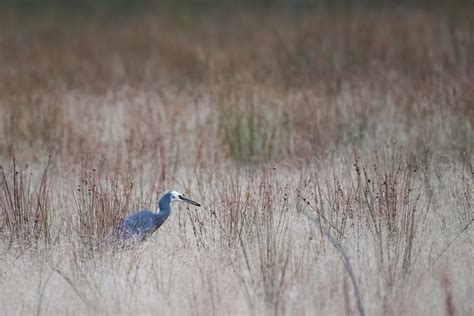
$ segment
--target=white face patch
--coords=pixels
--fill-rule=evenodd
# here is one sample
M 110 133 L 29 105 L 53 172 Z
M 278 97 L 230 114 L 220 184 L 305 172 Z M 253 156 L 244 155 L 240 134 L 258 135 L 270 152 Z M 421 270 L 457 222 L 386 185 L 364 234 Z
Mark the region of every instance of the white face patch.
M 171 196 L 171 202 L 181 201 L 180 200 L 179 196 L 183 195 L 182 194 L 176 191 L 172 191 L 170 192 Z

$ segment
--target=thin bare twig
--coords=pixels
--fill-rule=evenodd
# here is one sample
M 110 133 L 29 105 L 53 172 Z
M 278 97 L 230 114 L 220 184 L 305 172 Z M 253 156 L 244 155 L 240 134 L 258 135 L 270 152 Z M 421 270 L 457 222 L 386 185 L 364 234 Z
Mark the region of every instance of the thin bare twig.
M 470 226 L 474 221 L 474 218 L 472 218 L 470 222 L 462 229 L 454 239 L 447 244 L 447 245 L 435 259 L 432 263 L 432 265 L 436 263 L 441 257 L 450 247 Z
M 360 315 L 365 316 L 365 311 L 363 305 L 361 294 L 359 289 L 353 269 L 348 256 L 342 245 L 335 240 L 332 236 L 330 232 L 323 227 L 319 219 L 312 216 L 302 207 L 298 210 L 303 214 L 311 221 L 315 223 L 320 229 L 324 234 L 332 245 L 338 252 L 346 270 L 348 273 L 351 280 L 353 286 L 356 299 L 357 307 Z

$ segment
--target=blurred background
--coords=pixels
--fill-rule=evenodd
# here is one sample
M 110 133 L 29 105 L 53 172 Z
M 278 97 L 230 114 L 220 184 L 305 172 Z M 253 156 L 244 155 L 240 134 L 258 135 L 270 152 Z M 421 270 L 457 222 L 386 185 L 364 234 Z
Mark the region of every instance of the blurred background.
M 473 96 L 471 86 L 474 63 L 472 2 L 466 1 L 248 1 L 51 1 L 18 0 L 1 2 L 0 61 L 2 66 L 0 87 L 3 137 L 0 147 L 2 153 L 26 146 L 37 153 L 54 151 L 60 155 L 75 157 L 70 151 L 80 147 L 87 151 L 108 153 L 111 147 L 138 146 L 124 151 L 132 155 L 142 146 L 145 153 L 167 152 L 171 135 L 178 134 L 195 161 L 204 152 L 210 157 L 239 161 L 278 160 L 289 158 L 306 159 L 351 144 L 383 143 L 394 137 L 404 145 L 414 149 L 426 147 L 432 150 L 472 150 Z M 81 117 L 83 123 L 72 122 Z M 187 123 L 180 113 L 186 113 Z

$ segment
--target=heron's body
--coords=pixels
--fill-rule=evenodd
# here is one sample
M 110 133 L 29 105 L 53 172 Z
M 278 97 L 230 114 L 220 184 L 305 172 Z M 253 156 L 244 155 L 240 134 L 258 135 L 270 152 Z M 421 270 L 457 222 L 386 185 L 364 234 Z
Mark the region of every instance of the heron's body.
M 164 223 L 171 213 L 171 203 L 175 201 L 183 201 L 197 206 L 201 206 L 199 204 L 186 198 L 181 194 L 175 191 L 167 193 L 160 198 L 157 204 L 157 211 L 143 210 L 128 216 L 121 221 L 113 230 L 109 235 L 109 239 L 112 236 L 121 240 L 125 240 L 133 238 L 143 241 L 147 239 L 151 235 Z
M 145 240 L 149 236 L 163 224 L 166 219 L 166 217 L 161 216 L 157 213 L 147 210 L 143 210 L 127 217 L 121 222 L 119 230 L 119 235 L 120 239 L 126 239 L 133 236 L 137 237 L 141 240 Z

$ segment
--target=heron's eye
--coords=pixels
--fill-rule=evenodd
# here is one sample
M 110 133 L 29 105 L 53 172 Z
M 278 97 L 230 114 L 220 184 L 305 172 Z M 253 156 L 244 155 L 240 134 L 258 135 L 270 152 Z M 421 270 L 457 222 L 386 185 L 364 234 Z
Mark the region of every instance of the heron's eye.
M 185 197 L 183 195 L 179 195 L 180 200 L 181 199 Z

